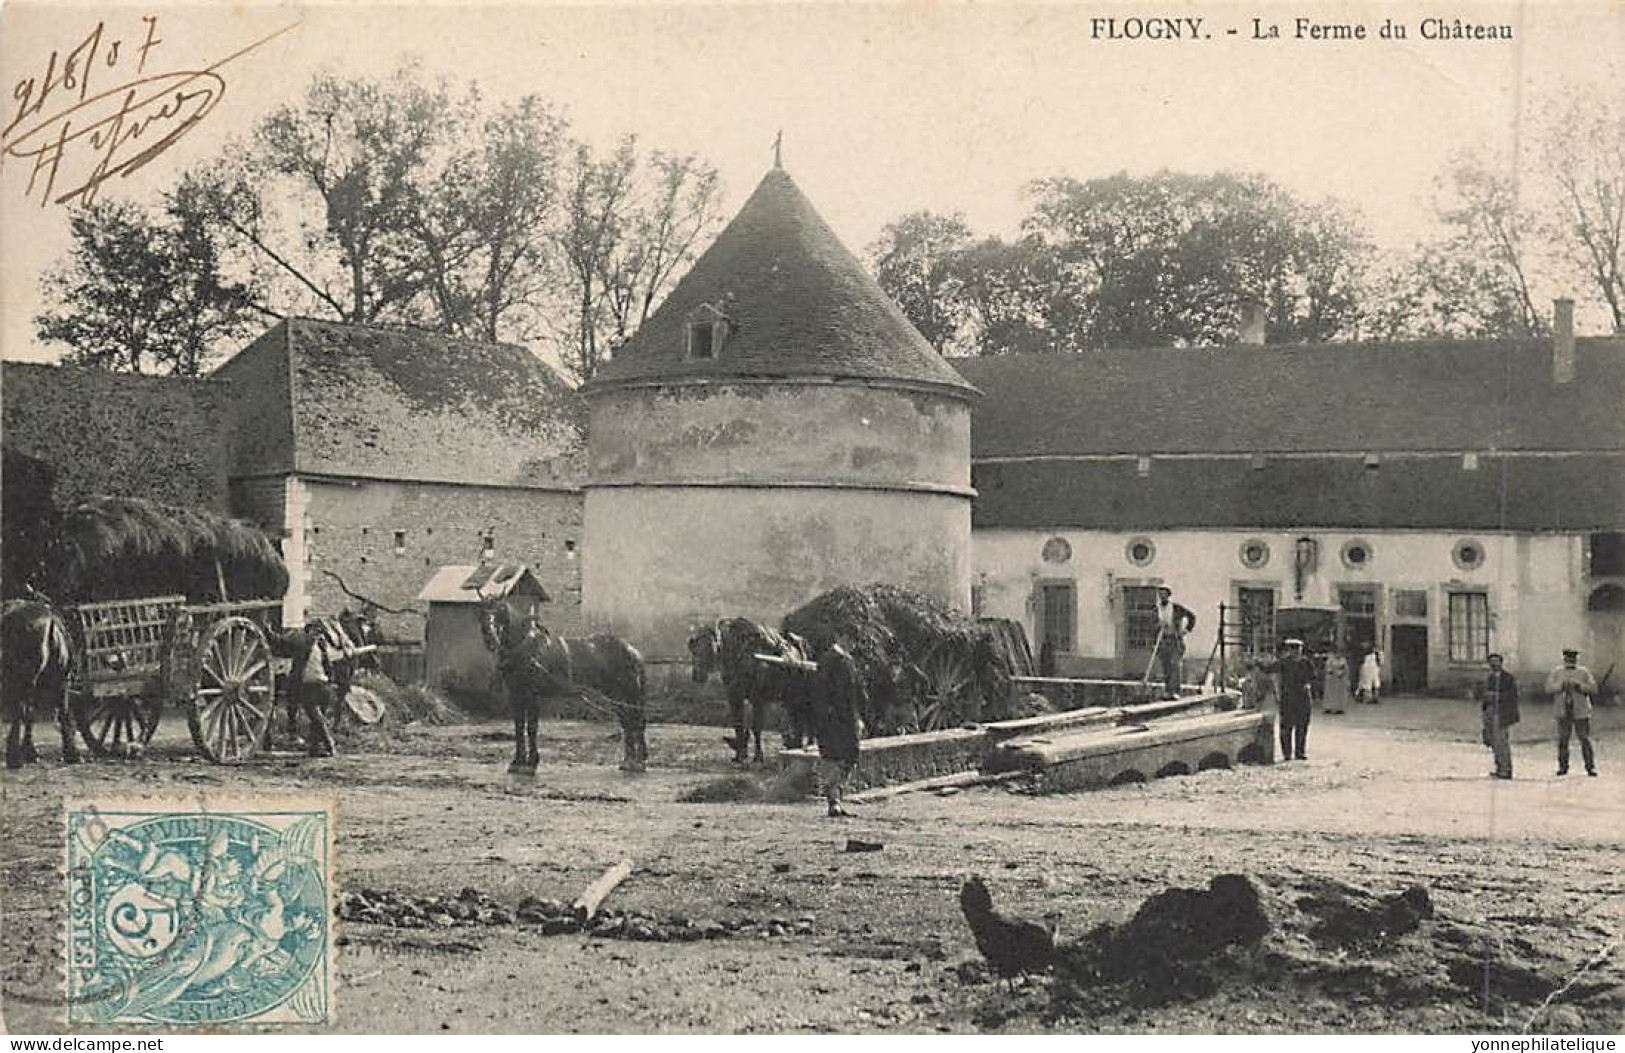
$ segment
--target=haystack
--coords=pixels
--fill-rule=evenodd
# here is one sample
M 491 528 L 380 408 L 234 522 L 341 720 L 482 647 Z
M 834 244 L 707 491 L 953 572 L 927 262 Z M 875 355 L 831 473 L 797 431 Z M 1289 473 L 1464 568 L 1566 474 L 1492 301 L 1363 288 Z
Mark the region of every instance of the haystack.
M 945 648 L 978 667 L 1003 666 L 989 629 L 953 607 L 903 587 L 878 583 L 861 586 L 843 586 L 822 594 L 783 618 L 782 629 L 805 637 L 815 657 L 837 642 L 854 657 L 872 702 L 882 711 L 866 716 L 865 724 L 882 733 L 906 729 L 919 694 L 925 688 L 917 676 L 918 667 L 934 652 Z M 1002 697 L 988 700 L 1002 703 Z
M 60 537 L 50 562 L 51 593 L 67 603 L 183 593 L 192 602 L 205 603 L 225 600 L 278 599 L 286 592 L 289 576 L 281 556 L 268 537 L 252 525 L 199 510 L 170 506 L 139 498 L 93 497 L 67 510 L 60 520 Z

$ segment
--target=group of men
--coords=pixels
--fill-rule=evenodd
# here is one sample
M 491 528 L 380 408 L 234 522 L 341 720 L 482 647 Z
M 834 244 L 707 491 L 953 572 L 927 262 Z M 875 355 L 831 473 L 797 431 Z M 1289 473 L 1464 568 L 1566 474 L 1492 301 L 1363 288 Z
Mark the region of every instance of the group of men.
M 1552 696 L 1557 727 L 1557 777 L 1569 773 L 1571 738 L 1578 738 L 1584 765 L 1589 776 L 1598 776 L 1594 746 L 1591 737 L 1591 713 L 1598 685 L 1591 671 L 1579 664 L 1579 652 L 1575 649 L 1564 649 L 1562 664 L 1551 671 L 1545 682 L 1546 691 Z M 1494 766 L 1490 777 L 1505 780 L 1513 779 L 1513 765 L 1510 741 L 1510 728 L 1520 722 L 1517 681 L 1506 669 L 1501 654 L 1490 654 L 1488 658 L 1489 671 L 1481 694 L 1483 741 L 1492 751 Z

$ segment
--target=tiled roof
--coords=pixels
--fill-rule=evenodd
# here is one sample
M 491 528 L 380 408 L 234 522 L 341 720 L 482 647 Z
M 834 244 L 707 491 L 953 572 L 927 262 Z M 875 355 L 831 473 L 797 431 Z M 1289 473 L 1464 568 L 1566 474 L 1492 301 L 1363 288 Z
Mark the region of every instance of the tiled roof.
M 567 486 L 572 483 L 570 465 L 581 444 L 578 397 L 551 368 L 522 347 L 465 340 L 423 331 L 354 325 L 293 318 L 279 324 L 213 374 L 228 384 L 236 411 L 233 476 L 288 472 L 486 485 Z
M 1147 475 L 1139 476 L 1136 458 L 1056 459 L 978 463 L 973 467 L 974 528 L 1073 528 L 1123 531 L 1191 528 L 1405 528 L 1455 530 L 1578 531 L 1625 528 L 1625 451 L 1613 453 L 1481 455 L 1476 470 L 1466 470 L 1461 454 L 1379 457 L 1371 468 L 1361 456 L 1262 457 L 1257 468 L 1249 457 L 1152 458 Z
M 0 378 L 3 412 L 0 434 L 7 448 L 44 462 L 54 475 L 52 490 L 57 506 L 64 508 L 93 495 L 140 497 L 178 506 L 225 511 L 228 460 L 219 438 L 223 408 L 216 392 L 190 378 L 117 373 L 101 368 L 6 361 Z
M 1535 340 L 1118 350 L 1067 355 L 1012 355 L 953 360 L 962 373 L 986 394 L 973 408 L 973 458 L 1046 454 L 1143 454 L 1218 451 L 1625 450 L 1625 338 L 1578 340 L 1575 381 L 1558 387 L 1551 379 L 1551 341 Z
M 930 346 L 825 223 L 785 171 L 771 169 L 738 214 L 625 347 L 621 348 L 585 390 L 627 382 L 698 378 L 813 376 L 901 381 L 933 385 L 970 394 L 975 390 Z M 688 357 L 687 326 L 706 305 L 725 316 L 730 332 L 721 350 L 711 359 Z
M 418 595 L 416 599 L 432 602 L 467 604 L 479 603 L 484 598 L 500 598 L 513 594 L 530 595 L 546 601 L 551 598 L 529 566 L 521 564 L 482 564 L 478 565 L 445 565 L 437 569 Z

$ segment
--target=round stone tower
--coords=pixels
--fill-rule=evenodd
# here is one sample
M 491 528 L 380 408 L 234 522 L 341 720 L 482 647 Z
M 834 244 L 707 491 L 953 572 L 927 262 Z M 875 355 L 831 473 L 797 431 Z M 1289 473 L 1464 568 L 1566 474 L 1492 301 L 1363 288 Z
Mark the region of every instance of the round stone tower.
M 825 224 L 786 172 L 775 166 L 724 231 L 627 345 L 583 389 L 590 413 L 582 572 L 583 614 L 590 624 L 623 634 L 655 661 L 686 658 L 685 640 L 695 625 L 724 616 L 746 616 L 776 626 L 785 613 L 828 588 L 879 581 L 913 588 L 964 609 L 969 604 L 971 515 L 969 402 L 978 393 L 926 342 Z

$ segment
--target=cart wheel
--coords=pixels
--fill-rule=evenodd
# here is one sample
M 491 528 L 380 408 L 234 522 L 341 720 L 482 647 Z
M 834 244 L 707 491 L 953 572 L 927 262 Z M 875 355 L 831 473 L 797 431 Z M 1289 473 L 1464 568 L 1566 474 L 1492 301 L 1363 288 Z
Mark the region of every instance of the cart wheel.
M 271 718 L 275 695 L 271 653 L 262 629 L 252 621 L 237 615 L 216 620 L 201 636 L 194 663 L 196 677 L 188 708 L 188 724 L 195 745 L 207 758 L 216 763 L 236 763 L 251 757 L 262 748 Z
M 97 698 L 87 692 L 74 692 L 69 703 L 74 722 L 92 755 L 98 758 L 130 759 L 140 756 L 146 749 L 158 725 L 161 703 L 138 696 L 115 695 Z
M 979 717 L 982 702 L 970 659 L 947 645 L 939 645 L 918 665 L 925 682 L 923 693 L 916 699 L 917 722 L 922 732 L 955 727 Z

